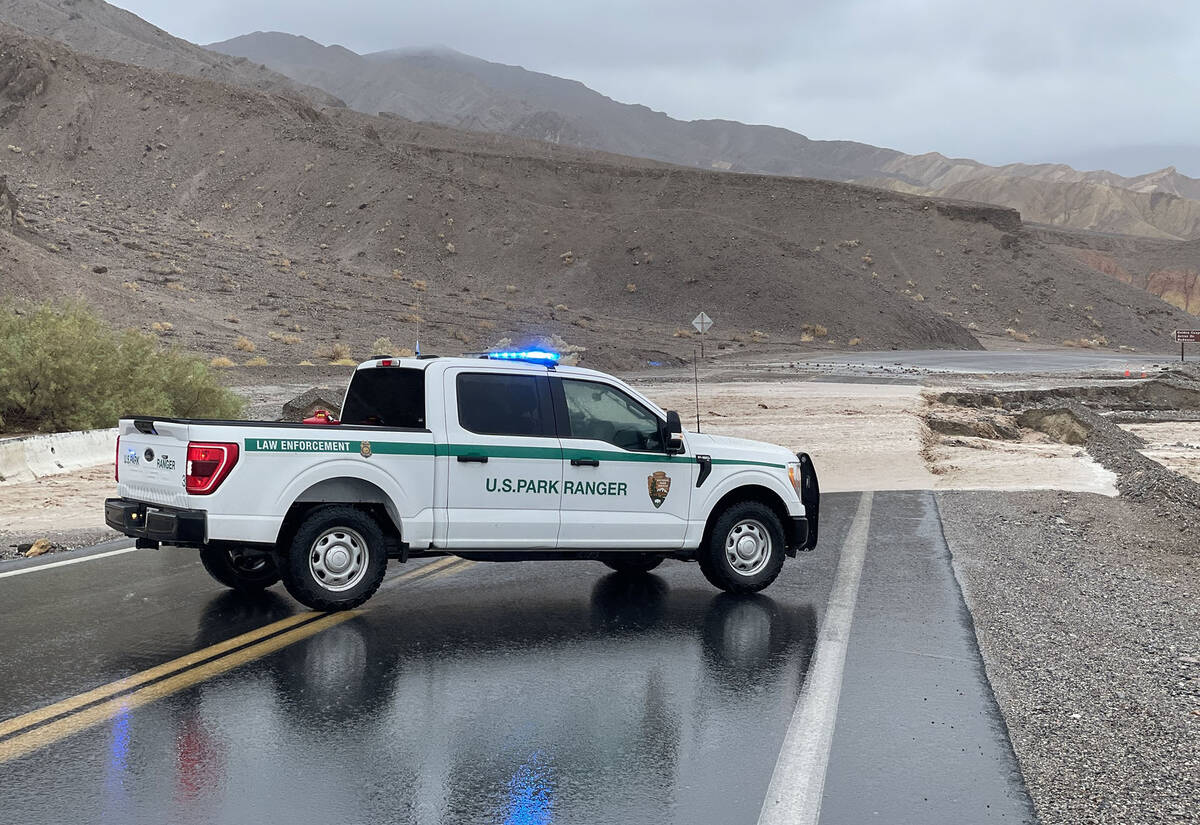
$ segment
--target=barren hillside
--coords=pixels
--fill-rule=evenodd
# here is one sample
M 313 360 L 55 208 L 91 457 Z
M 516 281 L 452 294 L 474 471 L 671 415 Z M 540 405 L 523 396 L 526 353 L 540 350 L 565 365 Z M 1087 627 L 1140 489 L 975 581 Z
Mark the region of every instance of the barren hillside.
M 1073 228 L 1180 239 L 1200 237 L 1200 182 L 1170 168 L 1131 178 L 1104 171 L 1084 172 L 1062 164 L 1013 164 L 997 167 L 931 153 L 915 156 L 851 141 L 815 141 L 789 130 L 720 120 L 680 121 L 646 107 L 616 102 L 575 81 L 483 60 L 446 49 L 407 49 L 360 55 L 340 46 L 323 46 L 307 38 L 276 32 L 256 32 L 209 46 L 216 51 L 260 62 L 297 80 L 327 90 L 362 112 L 390 111 L 411 119 L 598 149 L 701 168 L 811 177 L 858 183 L 926 195 L 974 200 L 1016 208 L 1029 220 Z
M 23 206 L 15 235 L 0 230 L 0 264 L 6 296 L 84 295 L 116 322 L 155 330 L 181 346 L 244 361 L 254 355 L 278 365 L 326 356 L 333 342 L 349 343 L 353 357 L 366 357 L 376 336 L 443 352 L 477 349 L 501 340 L 553 336 L 585 349 L 585 363 L 631 366 L 692 354 L 686 322 L 702 308 L 716 319 L 711 342 L 724 347 L 826 346 L 973 347 L 984 332 L 1055 344 L 1067 339 L 1103 346 L 1160 347 L 1167 329 L 1192 322 L 1172 306 L 1089 268 L 1030 235 L 1013 210 L 929 199 L 822 181 L 706 172 L 335 109 L 320 112 L 303 102 L 75 54 L 60 44 L 0 28 L 3 167 Z
M 273 93 L 295 93 L 303 95 L 318 105 L 345 105 L 330 94 L 314 87 L 300 85 L 291 79 L 245 59 L 218 54 L 176 37 L 129 12 L 100 0 L 0 0 L 0 21 L 20 28 L 29 34 L 56 39 L 81 52 L 145 67 L 170 71 Z

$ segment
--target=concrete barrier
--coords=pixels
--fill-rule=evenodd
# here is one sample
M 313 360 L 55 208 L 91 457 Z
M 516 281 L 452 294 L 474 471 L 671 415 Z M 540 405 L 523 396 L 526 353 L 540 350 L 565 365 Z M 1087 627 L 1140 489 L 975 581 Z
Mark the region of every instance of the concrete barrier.
M 32 481 L 44 477 L 114 462 L 117 428 L 106 429 L 58 433 L 12 438 L 0 440 L 0 485 Z

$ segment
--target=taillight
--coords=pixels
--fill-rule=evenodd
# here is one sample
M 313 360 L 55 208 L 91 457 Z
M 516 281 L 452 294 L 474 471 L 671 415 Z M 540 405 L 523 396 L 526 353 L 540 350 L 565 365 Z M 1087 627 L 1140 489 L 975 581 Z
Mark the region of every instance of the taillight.
M 116 451 L 114 463 L 114 470 L 115 480 L 119 482 L 120 452 L 120 436 L 118 436 L 116 442 Z
M 238 445 L 233 443 L 202 443 L 192 442 L 188 444 L 185 476 L 187 493 L 195 495 L 203 495 L 213 493 L 227 476 L 237 462 L 238 456 Z

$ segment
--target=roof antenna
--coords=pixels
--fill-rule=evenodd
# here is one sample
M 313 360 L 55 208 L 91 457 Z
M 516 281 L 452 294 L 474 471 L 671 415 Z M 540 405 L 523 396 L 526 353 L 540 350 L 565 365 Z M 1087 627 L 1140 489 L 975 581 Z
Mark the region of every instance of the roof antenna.
M 417 338 L 415 346 L 415 357 L 420 357 L 421 354 L 420 349 L 419 338 Z
M 698 371 L 697 349 L 694 345 L 693 350 L 694 382 L 695 392 L 696 423 L 697 427 L 696 432 L 700 434 L 701 430 L 699 404 Z

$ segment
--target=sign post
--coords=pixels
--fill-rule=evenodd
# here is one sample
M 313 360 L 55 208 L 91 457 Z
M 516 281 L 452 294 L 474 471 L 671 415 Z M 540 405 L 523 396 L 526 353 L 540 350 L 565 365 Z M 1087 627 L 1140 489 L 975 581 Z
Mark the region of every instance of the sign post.
M 1181 363 L 1184 362 L 1184 346 L 1185 342 L 1200 343 L 1200 329 L 1192 329 L 1188 330 L 1178 329 L 1174 331 L 1174 338 L 1176 342 L 1180 343 Z
M 704 341 L 703 336 L 711 327 L 714 321 L 703 311 L 696 316 L 692 323 L 693 327 L 700 333 L 700 356 L 704 357 Z

